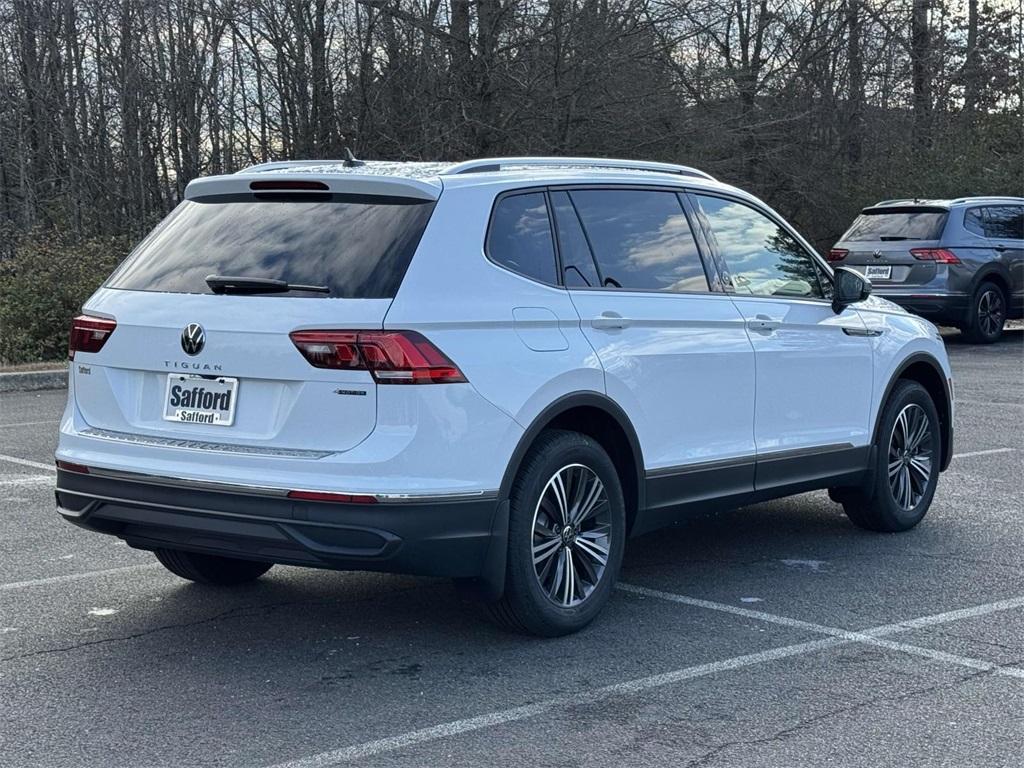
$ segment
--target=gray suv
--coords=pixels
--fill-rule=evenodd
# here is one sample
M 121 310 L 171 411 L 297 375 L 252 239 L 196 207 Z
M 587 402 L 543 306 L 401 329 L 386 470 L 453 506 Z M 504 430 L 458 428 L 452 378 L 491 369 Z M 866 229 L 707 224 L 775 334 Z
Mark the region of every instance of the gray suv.
M 1006 320 L 1020 318 L 1024 312 L 1024 197 L 973 197 L 950 200 L 886 200 L 864 209 L 828 255 L 831 262 L 854 269 L 869 278 L 874 287 L 873 292 L 939 324 L 958 326 L 970 341 L 987 344 L 999 340 Z

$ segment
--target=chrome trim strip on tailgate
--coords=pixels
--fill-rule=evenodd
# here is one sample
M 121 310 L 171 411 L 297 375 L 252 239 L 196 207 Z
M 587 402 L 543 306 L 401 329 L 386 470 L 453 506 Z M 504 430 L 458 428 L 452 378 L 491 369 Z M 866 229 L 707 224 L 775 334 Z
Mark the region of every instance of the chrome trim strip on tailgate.
M 321 459 L 336 452 L 304 449 L 274 448 L 213 442 L 207 441 L 133 434 L 93 427 L 89 427 L 78 432 L 81 436 L 156 447 L 205 451 L 222 453 L 274 457 L 279 458 Z

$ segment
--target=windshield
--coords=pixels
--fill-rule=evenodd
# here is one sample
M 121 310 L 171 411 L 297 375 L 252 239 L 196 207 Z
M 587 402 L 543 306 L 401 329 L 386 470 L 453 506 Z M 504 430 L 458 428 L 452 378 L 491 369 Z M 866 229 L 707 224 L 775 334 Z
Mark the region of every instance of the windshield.
M 294 284 L 326 286 L 332 298 L 394 298 L 435 204 L 413 199 L 325 195 L 260 197 L 249 195 L 190 200 L 179 205 L 135 250 L 107 282 L 109 288 L 180 293 L 213 293 L 205 278 L 211 275 L 275 279 Z M 285 292 L 271 295 L 321 297 L 325 294 Z
M 848 241 L 909 240 L 939 240 L 947 215 L 946 211 L 938 211 L 933 208 L 928 210 L 907 210 L 895 211 L 891 209 L 865 212 L 858 217 L 842 239 Z

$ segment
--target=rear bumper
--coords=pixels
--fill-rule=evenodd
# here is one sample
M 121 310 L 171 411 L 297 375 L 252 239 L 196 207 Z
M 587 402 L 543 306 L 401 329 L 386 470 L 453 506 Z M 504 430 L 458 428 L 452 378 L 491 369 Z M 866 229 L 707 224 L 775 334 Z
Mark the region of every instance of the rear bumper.
M 260 561 L 343 570 L 369 570 L 422 575 L 490 579 L 503 572 L 507 532 L 507 503 L 499 504 L 495 495 L 466 498 L 445 497 L 373 504 L 340 503 L 296 500 L 254 489 L 192 486 L 171 478 L 156 478 L 143 475 L 84 473 L 58 470 L 56 495 L 58 510 L 65 519 L 83 528 L 120 537 L 132 546 L 143 549 L 170 548 Z
M 873 288 L 873 293 L 897 304 L 909 311 L 933 321 L 949 324 L 958 324 L 962 322 L 967 312 L 970 298 L 966 293 L 914 291 L 908 290 L 891 290 L 881 287 Z

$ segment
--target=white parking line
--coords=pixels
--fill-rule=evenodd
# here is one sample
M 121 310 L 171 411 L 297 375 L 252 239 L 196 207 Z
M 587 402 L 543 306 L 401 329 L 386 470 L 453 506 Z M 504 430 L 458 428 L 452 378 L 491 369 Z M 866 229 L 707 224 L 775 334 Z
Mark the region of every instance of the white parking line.
M 852 633 L 836 630 L 844 634 L 690 667 L 610 685 L 577 694 L 549 699 L 518 707 L 436 725 L 385 738 L 328 751 L 277 764 L 271 768 L 322 768 L 460 734 L 527 719 L 556 709 L 589 704 L 612 698 L 628 696 L 687 680 L 853 643 L 876 639 L 882 636 L 1017 608 L 1024 607 L 1024 596 L 993 603 L 932 615 Z M 733 613 L 763 620 L 768 616 L 775 622 L 797 627 L 821 627 L 815 624 L 725 605 Z M 677 596 L 684 599 L 675 601 L 709 608 L 708 602 Z M 645 588 L 621 585 L 627 591 L 646 595 Z M 671 594 L 649 590 L 656 596 Z
M 957 398 L 955 402 L 958 406 L 962 404 L 974 405 L 988 407 L 992 407 L 1000 409 L 1008 407 L 1017 408 L 1024 407 L 1024 403 L 1015 402 L 987 401 L 977 400 L 961 398 Z
M 153 563 L 115 568 L 97 571 L 93 571 L 15 582 L 0 584 L 0 592 L 32 587 L 76 581 L 107 576 L 117 574 L 122 574 L 160 568 L 163 567 L 158 563 Z
M 19 427 L 43 425 L 59 424 L 60 420 L 44 420 L 40 421 L 34 421 L 10 423 L 0 423 L 0 428 L 13 427 Z
M 851 631 L 768 613 L 662 591 L 624 583 L 619 583 L 616 588 L 630 593 L 741 616 L 767 622 L 827 635 L 851 642 L 862 643 L 917 656 L 1001 675 L 1024 679 L 1024 669 L 1002 666 L 986 661 L 902 643 L 881 639 L 882 635 L 911 628 L 906 624 L 887 625 L 866 631 Z M 979 616 L 989 612 L 1024 607 L 1024 596 L 984 606 L 983 612 L 959 612 L 957 617 Z
M 627 696 L 674 683 L 815 651 L 844 643 L 836 639 L 823 639 L 778 648 L 716 662 L 694 666 L 602 687 L 575 695 L 546 699 L 535 703 L 429 727 L 390 737 L 338 749 L 278 764 L 271 768 L 322 768 L 387 752 L 413 745 L 535 717 L 552 710 L 598 702 L 619 696 Z
M 56 472 L 56 468 L 53 464 L 49 464 L 38 462 L 4 454 L 0 454 L 0 461 L 5 461 L 17 464 L 45 470 L 52 472 Z
M 952 459 L 960 459 L 988 455 L 1012 452 L 1016 451 L 1016 448 L 998 448 L 955 454 L 953 455 Z
M 54 482 L 54 477 L 51 473 L 46 475 L 35 475 L 21 476 L 8 479 L 0 479 L 0 487 L 30 485 L 52 485 Z

